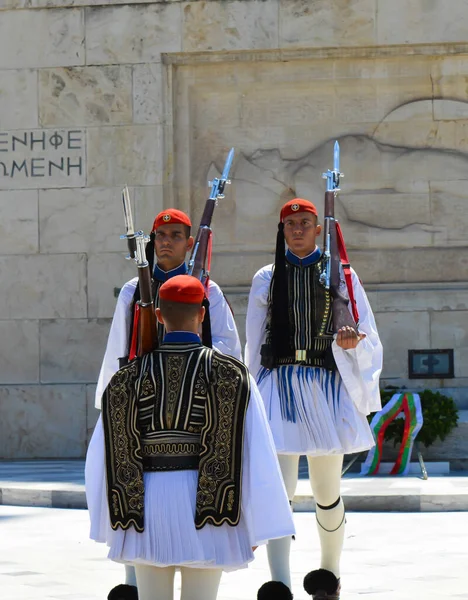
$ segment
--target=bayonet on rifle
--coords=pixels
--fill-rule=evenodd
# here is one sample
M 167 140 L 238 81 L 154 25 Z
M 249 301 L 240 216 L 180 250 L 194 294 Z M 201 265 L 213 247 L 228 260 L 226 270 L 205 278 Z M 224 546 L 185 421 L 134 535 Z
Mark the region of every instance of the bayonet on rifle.
M 135 232 L 128 187 L 126 185 L 122 192 L 123 209 L 125 222 L 126 234 L 120 237 L 127 240 L 129 251 L 128 259 L 134 259 L 137 265 L 140 295 L 140 299 L 135 307 L 134 326 L 128 359 L 132 360 L 137 356 L 141 356 L 156 349 L 158 344 L 156 319 L 155 315 L 152 288 L 152 277 L 145 251 L 146 245 L 150 238 L 144 235 L 142 230 Z
M 188 265 L 188 274 L 192 275 L 198 278 L 205 284 L 209 276 L 209 259 L 207 262 L 208 246 L 212 231 L 210 226 L 214 210 L 218 200 L 224 198 L 224 193 L 225 185 L 230 184 L 229 175 L 234 156 L 234 148 L 231 148 L 227 158 L 220 178 L 216 178 L 210 183 L 211 189 L 209 197 L 206 202 L 200 225 L 190 259 Z
M 330 289 L 331 269 L 331 244 L 330 229 L 329 225 L 331 220 L 335 221 L 335 218 L 329 214 L 329 211 L 325 210 L 325 244 L 324 253 L 326 264 L 326 268 L 320 277 L 320 281 L 328 291 Z M 327 179 L 327 186 L 326 191 L 333 193 L 335 197 L 340 189 L 339 187 L 340 179 L 343 175 L 340 171 L 340 150 L 338 141 L 335 141 L 334 148 L 334 166 L 333 170 L 327 170 L 327 172 L 322 174 L 322 178 Z
M 124 186 L 126 187 L 122 190 L 122 195 L 124 218 L 125 222 L 126 234 L 119 237 L 122 239 L 127 239 L 129 254 L 126 258 L 129 259 L 135 259 L 136 247 L 136 236 L 134 228 L 130 197 L 129 193 L 128 186 Z
M 348 290 L 348 298 L 341 288 L 341 270 L 347 268 L 350 276 L 350 267 L 346 259 L 346 266 L 341 261 L 338 236 L 342 240 L 339 225 L 335 217 L 335 200 L 339 190 L 340 178 L 344 176 L 340 171 L 340 149 L 337 140 L 334 145 L 334 162 L 333 170 L 329 170 L 322 175 L 327 181 L 325 196 L 324 219 L 324 269 L 320 277 L 320 281 L 333 298 L 333 323 L 335 332 L 347 325 L 357 331 L 357 323 L 354 319 L 354 304 L 352 316 L 348 307 L 351 297 Z M 342 249 L 347 257 L 343 242 Z

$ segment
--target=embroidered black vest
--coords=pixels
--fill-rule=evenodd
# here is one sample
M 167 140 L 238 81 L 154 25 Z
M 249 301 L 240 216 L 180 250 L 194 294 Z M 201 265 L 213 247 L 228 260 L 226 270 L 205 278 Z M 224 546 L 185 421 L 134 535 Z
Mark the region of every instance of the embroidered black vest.
M 158 350 L 130 363 L 115 374 L 103 395 L 102 414 L 105 437 L 107 488 L 111 527 L 126 529 L 133 525 L 138 532 L 144 530 L 144 487 L 143 472 L 148 471 L 195 469 L 199 470 L 195 521 L 196 527 L 201 529 L 206 523 L 238 525 L 240 517 L 243 439 L 245 418 L 250 392 L 248 370 L 241 362 L 198 344 L 164 344 Z
M 332 352 L 333 332 L 332 309 L 332 296 L 319 281 L 324 265 L 323 260 L 319 258 L 317 262 L 304 266 L 286 262 L 288 289 L 288 309 L 290 338 L 288 346 L 281 350 L 278 356 L 274 356 L 271 341 L 271 308 L 274 271 L 270 287 L 268 319 L 266 329 L 266 342 L 261 348 L 262 365 L 270 369 L 283 365 L 297 364 L 320 367 L 332 370 L 337 369 Z

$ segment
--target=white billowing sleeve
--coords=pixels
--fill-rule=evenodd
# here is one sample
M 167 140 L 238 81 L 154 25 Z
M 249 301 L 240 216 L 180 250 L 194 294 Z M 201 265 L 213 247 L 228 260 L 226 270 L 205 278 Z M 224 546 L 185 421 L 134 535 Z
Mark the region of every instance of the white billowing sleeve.
M 335 360 L 342 379 L 348 393 L 361 413 L 365 415 L 381 410 L 381 403 L 379 383 L 380 375 L 382 370 L 383 352 L 373 313 L 364 290 L 356 273 L 352 270 L 352 282 L 359 315 L 359 331 L 366 334 L 366 338 L 361 341 L 355 349 L 347 350 L 341 349 L 334 340 L 332 347 Z
M 229 305 L 221 290 L 217 284 L 210 280 L 209 285 L 209 299 L 210 305 L 209 309 L 211 324 L 212 339 L 213 347 L 225 354 L 232 356 L 238 360 L 242 360 L 242 352 L 241 345 L 233 314 Z
M 90 538 L 98 542 L 106 542 L 108 532 L 110 528 L 110 521 L 107 500 L 107 484 L 105 464 L 105 454 L 104 433 L 102 419 L 102 415 L 100 415 L 97 422 L 86 453 L 85 472 L 85 490 L 91 526 L 90 533 Z
M 130 308 L 138 280 L 138 278 L 134 278 L 125 284 L 121 290 L 117 302 L 110 330 L 106 349 L 97 384 L 95 399 L 95 407 L 100 410 L 102 395 L 112 377 L 119 370 L 119 359 L 127 355 L 129 339 L 128 338 L 132 316 Z
M 248 528 L 251 546 L 256 546 L 273 539 L 294 535 L 295 531 L 292 512 L 284 485 L 273 439 L 268 423 L 263 401 L 254 379 L 250 375 L 251 393 L 245 421 L 242 488 L 242 513 Z
M 252 285 L 249 296 L 246 323 L 246 332 L 245 363 L 254 377 L 257 378 L 261 363 L 261 346 L 265 343 L 268 306 L 268 299 L 272 274 L 272 269 L 273 265 L 267 265 L 258 271 L 253 278 Z

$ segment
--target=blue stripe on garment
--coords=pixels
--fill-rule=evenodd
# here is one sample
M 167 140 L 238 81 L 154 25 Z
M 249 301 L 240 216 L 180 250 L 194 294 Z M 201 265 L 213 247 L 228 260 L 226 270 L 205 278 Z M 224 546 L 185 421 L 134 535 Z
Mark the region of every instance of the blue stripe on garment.
M 292 367 L 288 365 L 285 369 L 284 367 L 281 374 L 286 377 L 282 377 L 282 382 L 280 398 L 282 415 L 288 422 L 296 422 L 296 411 L 294 395 L 292 387 Z
M 338 395 L 337 402 L 339 404 L 340 395 L 341 391 L 342 381 L 341 376 L 339 379 L 338 388 L 337 397 Z
M 257 381 L 257 385 L 258 385 L 263 381 L 270 371 L 267 369 L 263 367 L 261 367 L 259 371 Z
M 333 402 L 333 407 L 335 418 L 337 414 L 338 403 L 337 399 L 338 400 L 336 392 L 336 371 L 332 371 L 331 376 L 331 386 Z
M 298 421 L 303 421 L 299 407 L 300 405 L 303 413 L 307 413 L 306 404 L 309 400 L 305 395 L 301 393 L 298 399 L 294 393 L 293 378 L 296 377 L 298 388 L 302 391 L 307 383 L 311 384 L 315 381 L 317 381 L 326 397 L 330 400 L 330 393 L 332 401 L 333 409 L 336 417 L 338 410 L 342 381 L 336 371 L 330 371 L 317 367 L 309 367 L 297 366 L 295 371 L 294 365 L 285 365 L 276 369 L 280 402 L 281 415 L 284 420 L 295 423 Z M 274 376 L 272 371 L 262 367 L 259 372 L 257 383 L 258 385 L 269 376 Z M 270 402 L 269 414 L 268 416 L 270 420 L 271 416 L 272 407 Z
M 299 385 L 301 390 L 307 379 L 308 373 L 308 369 L 303 367 L 304 366 L 300 366 L 298 369 L 298 373 Z M 304 395 L 303 394 L 301 398 L 302 412 L 304 413 L 306 412 L 306 408 Z M 302 423 L 303 420 L 300 414 L 299 413 L 299 418 Z

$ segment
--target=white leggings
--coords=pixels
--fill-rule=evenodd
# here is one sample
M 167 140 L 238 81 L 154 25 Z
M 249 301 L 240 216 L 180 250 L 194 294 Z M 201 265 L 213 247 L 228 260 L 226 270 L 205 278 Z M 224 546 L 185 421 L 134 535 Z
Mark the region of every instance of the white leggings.
M 339 566 L 344 536 L 344 507 L 342 499 L 336 506 L 329 510 L 322 510 L 317 505 L 316 512 L 321 548 L 321 568 L 329 570 L 339 577 Z M 331 455 L 318 457 L 307 457 L 309 469 L 309 479 L 316 504 L 326 507 L 334 504 L 340 496 L 341 473 L 343 460 L 343 455 Z M 291 588 L 291 581 L 289 560 L 291 541 L 291 537 L 286 537 L 269 541 L 267 550 L 272 580 L 281 581 Z M 278 457 L 288 497 L 292 502 L 297 488 L 299 455 L 279 455 Z
M 135 564 L 135 569 L 138 591 L 139 600 L 174 600 L 174 580 L 176 567 L 160 567 Z M 180 567 L 182 583 L 181 596 L 180 600 L 216 600 L 220 583 L 222 573 L 222 569 L 201 569 Z

